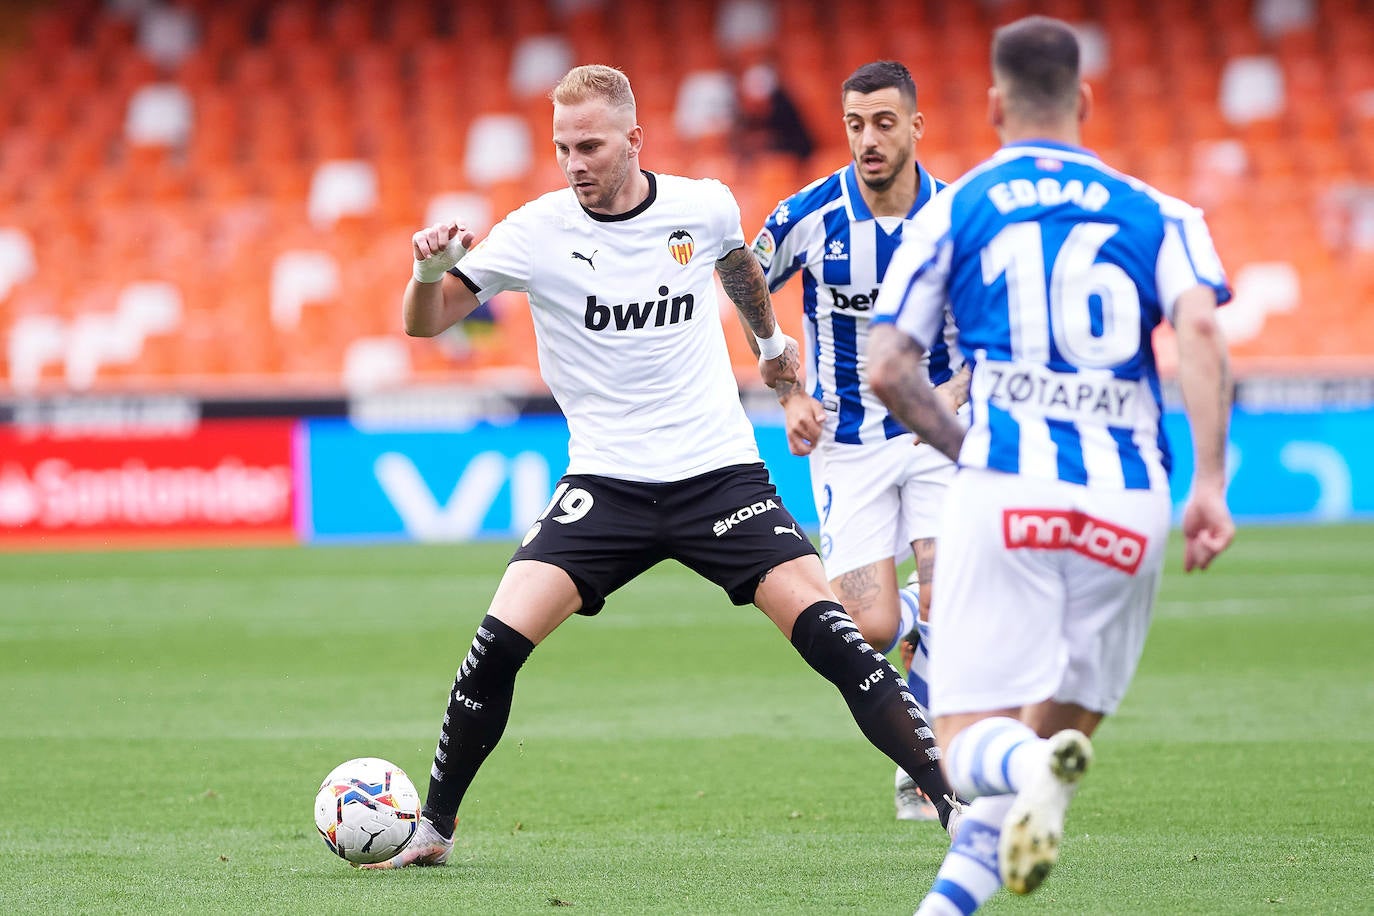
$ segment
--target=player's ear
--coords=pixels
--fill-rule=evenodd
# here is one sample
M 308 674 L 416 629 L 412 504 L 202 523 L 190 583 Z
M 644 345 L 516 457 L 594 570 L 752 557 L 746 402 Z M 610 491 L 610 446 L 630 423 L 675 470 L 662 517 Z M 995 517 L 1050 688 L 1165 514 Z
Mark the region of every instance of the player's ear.
M 1080 81 L 1077 102 L 1077 120 L 1080 124 L 1087 120 L 1091 111 L 1093 104 L 1093 98 L 1091 89 L 1089 85 L 1086 81 Z
M 627 135 L 631 155 L 637 155 L 643 147 L 644 133 L 643 129 L 639 124 L 635 124 L 630 130 Z
M 925 122 L 924 116 L 922 112 L 918 111 L 913 115 L 912 126 L 912 135 L 913 141 L 918 141 L 923 138 Z
M 999 89 L 995 85 L 988 88 L 988 120 L 993 128 L 1000 131 L 1005 121 L 1005 110 L 1004 101 Z

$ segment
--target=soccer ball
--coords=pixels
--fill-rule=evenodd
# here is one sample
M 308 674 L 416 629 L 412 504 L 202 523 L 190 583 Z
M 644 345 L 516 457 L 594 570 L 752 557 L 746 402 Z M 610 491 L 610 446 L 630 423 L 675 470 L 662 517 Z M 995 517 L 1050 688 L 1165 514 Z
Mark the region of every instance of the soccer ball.
M 415 834 L 420 813 L 420 798 L 412 782 L 399 767 L 383 759 L 369 757 L 350 760 L 336 767 L 321 783 L 315 801 L 315 820 L 317 828 L 332 852 L 354 865 L 376 863 L 388 860 L 401 851 Z

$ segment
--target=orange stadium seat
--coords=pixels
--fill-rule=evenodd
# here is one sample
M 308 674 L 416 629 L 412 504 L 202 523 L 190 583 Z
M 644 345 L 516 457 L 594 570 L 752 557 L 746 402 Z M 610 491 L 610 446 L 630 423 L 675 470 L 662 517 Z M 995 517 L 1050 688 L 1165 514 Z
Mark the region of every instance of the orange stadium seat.
M 371 4 L 359 3 L 332 3 L 323 16 L 323 28 L 317 31 L 316 36 L 322 36 L 336 51 L 345 52 L 372 40 L 377 23 Z
M 29 24 L 29 35 L 30 41 L 35 50 L 49 59 L 57 59 L 65 52 L 76 46 L 80 17 L 69 15 L 66 10 L 56 9 L 38 10 L 32 14 Z
M 173 69 L 169 70 L 168 75 L 194 96 L 214 90 L 220 81 L 222 60 L 217 53 L 200 46 L 191 52 Z
M 204 52 L 216 57 L 235 55 L 247 45 L 247 35 L 249 19 L 237 3 L 209 4 L 199 15 L 201 26 L 201 47 Z
M 425 0 L 179 1 L 199 23 L 194 51 L 158 64 L 140 49 L 136 19 L 91 3 L 3 13 L 17 38 L 0 58 L 0 222 L 21 226 L 36 238 L 37 273 L 0 296 L 0 332 L 9 332 L 21 310 L 46 309 L 67 321 L 93 307 L 88 278 L 73 278 L 45 243 L 85 245 L 124 218 L 132 228 L 102 245 L 91 269 L 109 284 L 167 274 L 195 246 L 212 246 L 221 259 L 184 283 L 184 325 L 175 337 L 150 335 L 133 366 L 98 366 L 94 385 L 290 383 L 339 377 L 350 339 L 394 333 L 395 260 L 436 194 L 480 186 L 495 218 L 564 181 L 548 151 L 549 108 L 541 87 L 563 65 L 531 69 L 530 54 L 570 46 L 573 62 L 605 61 L 625 68 L 635 84 L 650 169 L 717 176 L 733 185 L 750 234 L 779 198 L 849 158 L 838 121 L 839 84 L 858 63 L 891 55 L 912 65 L 929 122 L 920 157 L 940 178 L 953 179 L 997 146 L 985 119 L 988 35 L 996 25 L 1034 11 L 1094 24 L 1106 35 L 1107 69 L 1092 80 L 1100 104 L 1084 140 L 1111 162 L 1205 206 L 1221 253 L 1232 273 L 1257 260 L 1288 259 L 1303 277 L 1303 301 L 1238 350 L 1238 361 L 1279 358 L 1322 335 L 1288 333 L 1300 327 L 1341 327 L 1318 344 L 1353 352 L 1374 350 L 1374 321 L 1365 317 L 1374 294 L 1374 254 L 1350 250 L 1316 204 L 1351 182 L 1374 183 L 1374 21 L 1364 0 L 1318 0 L 1313 20 L 1272 28 L 1249 0 L 1121 0 L 1005 0 L 997 4 L 921 2 L 894 5 L 877 21 L 816 0 L 773 5 L 771 33 L 741 18 L 747 39 L 720 33 L 724 0 L 678 0 L 668 17 L 658 5 L 617 0 L 589 4 L 528 0 L 454 7 Z M 327 308 L 305 307 L 301 332 L 283 335 L 270 326 L 267 281 L 275 256 L 321 234 L 307 221 L 310 181 L 321 162 L 360 159 L 375 168 L 378 196 L 373 211 L 342 216 L 330 231 L 355 256 L 344 271 L 348 290 Z M 716 70 L 722 87 L 761 59 L 774 62 L 819 147 L 808 163 L 770 156 L 745 164 L 734 156 L 728 119 L 698 137 L 679 136 L 673 115 L 688 74 Z M 524 302 L 501 305 L 493 333 L 475 335 L 462 359 L 426 343 L 407 343 L 415 373 L 459 373 L 533 364 L 532 328 Z M 180 85 L 192 100 L 192 129 L 185 143 L 162 149 L 132 147 L 124 136 L 126 112 L 136 90 L 162 80 Z M 1237 126 L 1224 121 L 1219 97 L 1228 60 L 1271 54 L 1283 79 L 1283 110 Z M 488 174 L 482 167 L 510 159 L 508 148 L 473 154 L 471 128 L 482 115 L 508 115 L 528 133 L 530 159 L 510 173 Z M 1245 155 L 1238 172 L 1220 172 L 1206 152 L 1231 142 Z M 747 378 L 754 363 L 739 335 L 731 335 L 731 356 Z M 61 362 L 41 366 L 42 384 L 63 385 Z M 798 330 L 799 306 L 787 291 L 777 300 Z
M 381 9 L 373 12 L 370 37 L 375 38 L 380 37 L 384 43 L 402 52 L 435 38 L 437 18 L 432 4 L 421 0 L 400 0 L 379 5 Z M 342 35 L 335 35 L 332 42 L 343 52 L 356 45 L 357 40 L 345 41 Z M 465 7 L 464 12 L 465 19 L 468 11 Z

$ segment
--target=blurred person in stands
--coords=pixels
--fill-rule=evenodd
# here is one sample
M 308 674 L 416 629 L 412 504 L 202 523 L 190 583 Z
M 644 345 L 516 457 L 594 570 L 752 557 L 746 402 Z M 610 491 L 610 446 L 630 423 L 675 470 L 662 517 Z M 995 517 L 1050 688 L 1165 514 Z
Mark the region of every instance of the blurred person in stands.
M 941 529 L 933 613 L 930 699 L 950 781 L 971 803 L 919 916 L 968 916 L 1004 885 L 1021 895 L 1037 888 L 1057 862 L 1067 809 L 1093 754 L 1089 735 L 1121 702 L 1141 655 L 1162 571 L 1171 518 L 1170 456 L 1161 426 L 1162 404 L 1150 333 L 1163 320 L 1176 331 L 1180 385 L 1193 433 L 1194 471 L 1183 520 L 1185 570 L 1205 569 L 1233 538 L 1224 467 L 1230 398 L 1227 352 L 1214 312 L 1231 294 L 1201 212 L 1109 167 L 1081 146 L 1080 126 L 1090 110 L 1091 92 L 1080 76 L 1078 39 L 1068 24 L 1037 15 L 1005 26 L 993 36 L 989 114 L 1004 147 L 944 191 L 916 217 L 887 272 L 867 345 L 873 389 L 904 424 L 958 463 Z M 932 390 L 921 365 L 949 313 L 957 327 L 959 346 L 972 365 L 969 427 Z
M 413 276 L 402 297 L 406 331 L 415 336 L 437 335 L 500 290 L 525 290 L 533 313 L 542 373 L 568 420 L 570 463 L 546 509 L 516 549 L 454 680 L 433 761 L 422 821 L 410 845 L 382 868 L 446 864 L 459 810 L 468 786 L 506 728 L 517 673 L 536 646 L 573 614 L 596 615 L 614 591 L 665 559 L 676 559 L 723 589 L 735 605 L 756 604 L 812 667 L 839 689 L 864 735 L 882 752 L 914 773 L 936 798 L 947 793 L 931 734 L 890 663 L 858 639 L 855 625 L 828 587 L 821 562 L 774 489 L 739 400 L 714 293 L 716 276 L 758 342 L 763 379 L 778 390 L 797 384 L 798 347 L 777 325 L 762 272 L 744 240 L 737 202 L 724 184 L 646 172 L 638 159 L 644 141 L 629 80 L 617 69 L 593 64 L 572 69 L 552 91 L 554 151 L 570 187 L 540 197 L 510 214 L 469 254 L 474 238 L 459 222 L 438 223 L 413 235 Z M 941 816 L 950 820 L 953 806 L 944 800 Z
M 878 287 L 910 221 L 945 184 L 920 166 L 916 152 L 925 127 L 913 78 L 905 65 L 884 59 L 858 67 L 840 86 L 843 124 L 852 154 L 852 161 L 780 202 L 754 240 L 753 248 L 773 292 L 801 272 L 811 391 L 795 386 L 780 391 L 790 451 L 809 457 L 814 498 L 821 521 L 821 553 L 832 588 L 871 645 L 886 654 L 902 641 L 909 688 L 924 708 L 929 641 L 919 639 L 918 625 L 927 623 L 937 524 L 954 464 L 931 446 L 917 442 L 870 390 L 863 352 Z M 943 339 L 936 339 L 925 362 L 932 381 L 958 406 L 964 400 L 968 375 Z M 895 773 L 894 801 L 898 820 L 935 820 L 937 808 L 904 770 Z M 915 557 L 917 585 L 899 586 L 896 564 L 908 555 Z
M 773 66 L 759 62 L 747 68 L 740 78 L 736 114 L 735 151 L 747 162 L 767 153 L 783 153 L 803 162 L 811 156 L 815 144 L 795 103 L 780 82 Z

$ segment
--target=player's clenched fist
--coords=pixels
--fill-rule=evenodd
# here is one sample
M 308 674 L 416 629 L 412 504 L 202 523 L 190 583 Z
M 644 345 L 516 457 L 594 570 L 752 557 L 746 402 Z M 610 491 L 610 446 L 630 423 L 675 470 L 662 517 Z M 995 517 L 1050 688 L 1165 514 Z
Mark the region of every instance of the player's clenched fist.
M 783 351 L 775 357 L 759 356 L 759 369 L 764 382 L 768 387 L 776 389 L 780 383 L 787 385 L 800 383 L 800 368 L 799 349 L 795 340 L 779 331 L 775 332 L 782 335 Z
M 785 415 L 785 427 L 788 445 L 792 454 L 802 456 L 810 455 L 819 440 L 825 421 L 825 415 L 821 402 L 807 393 L 798 385 L 789 391 L 787 395 L 781 399 Z
M 415 233 L 412 237 L 413 256 L 415 260 L 413 274 L 416 282 L 433 283 L 442 280 L 444 274 L 458 263 L 467 252 L 475 237 L 464 224 L 454 221 L 439 223 Z

